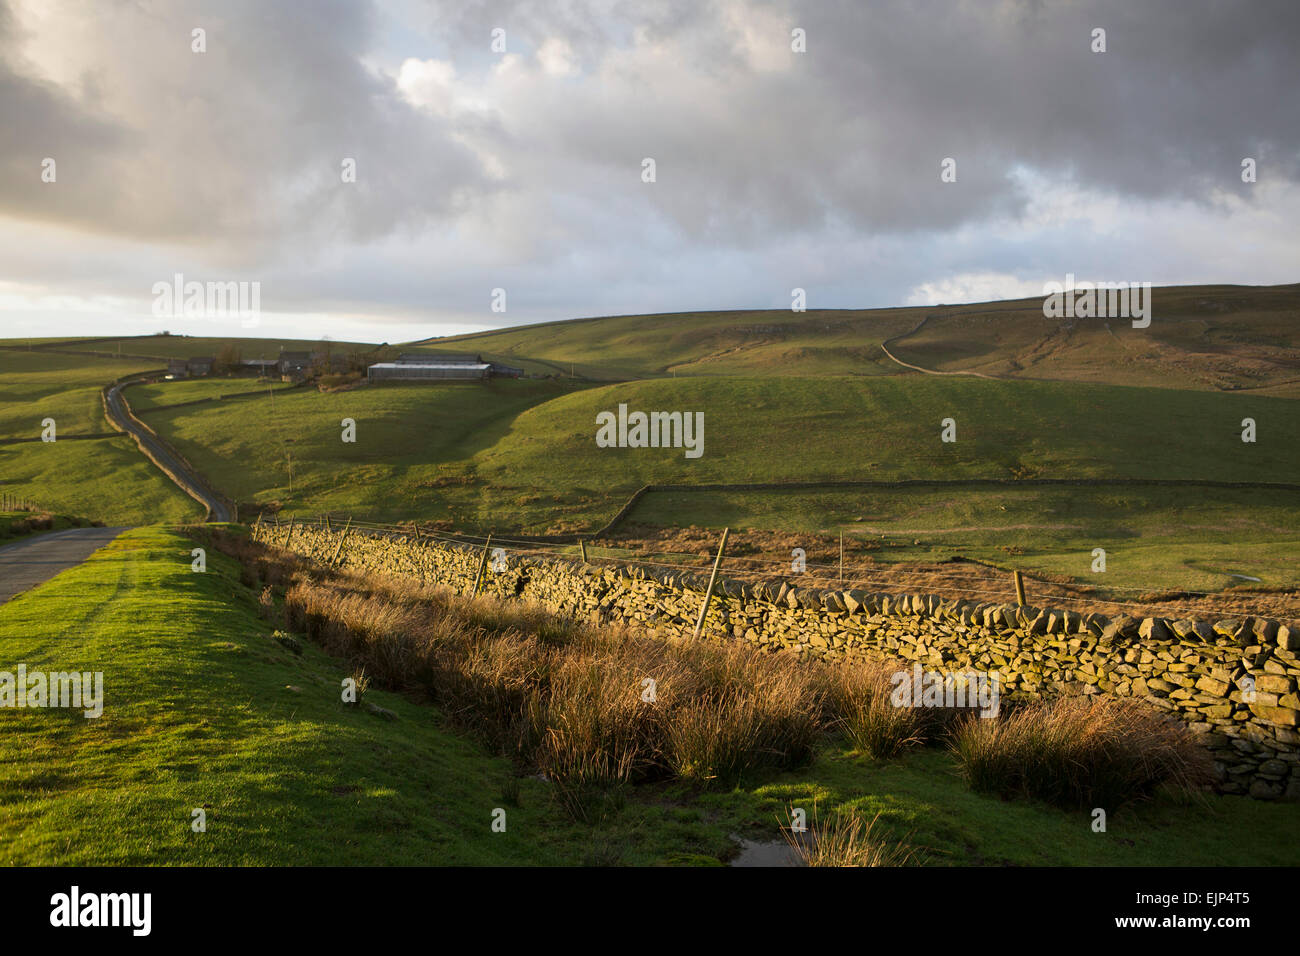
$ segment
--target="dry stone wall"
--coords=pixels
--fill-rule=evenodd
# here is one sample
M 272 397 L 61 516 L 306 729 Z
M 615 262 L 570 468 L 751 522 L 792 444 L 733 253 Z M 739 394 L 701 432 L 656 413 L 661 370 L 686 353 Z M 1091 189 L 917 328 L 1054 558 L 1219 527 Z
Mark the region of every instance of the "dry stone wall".
M 1015 700 L 1077 694 L 1141 698 L 1188 724 L 1214 753 L 1221 791 L 1267 799 L 1300 800 L 1300 627 L 1264 618 L 1200 621 L 1121 617 L 920 595 L 798 589 L 781 580 L 758 584 L 719 579 L 704 629 L 710 638 L 729 637 L 826 661 L 890 657 L 942 672 L 998 671 L 1002 695 Z M 536 600 L 555 613 L 598 622 L 619 622 L 670 636 L 692 631 L 707 584 L 707 574 L 687 570 L 653 574 L 638 566 L 588 564 L 556 557 L 511 556 L 506 550 L 503 561 L 489 562 L 483 593 Z M 397 573 L 470 593 L 482 558 L 481 547 L 299 527 L 260 525 L 252 530 L 257 539 L 319 559 L 354 570 Z

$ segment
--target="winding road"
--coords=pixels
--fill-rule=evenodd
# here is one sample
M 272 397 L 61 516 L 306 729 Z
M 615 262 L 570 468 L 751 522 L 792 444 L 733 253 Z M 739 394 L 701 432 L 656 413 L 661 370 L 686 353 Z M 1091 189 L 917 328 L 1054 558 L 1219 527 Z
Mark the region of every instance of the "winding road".
M 44 582 L 58 573 L 79 564 L 93 553 L 106 545 L 127 529 L 90 527 L 70 529 L 42 534 L 0 547 L 0 603 L 4 603 L 18 594 Z
M 208 521 L 224 522 L 233 520 L 232 509 L 201 480 L 172 450 L 162 443 L 129 412 L 121 393 L 125 383 L 111 385 L 106 394 L 106 410 L 112 422 L 122 430 L 133 436 L 143 452 L 179 487 L 206 507 L 208 511 Z

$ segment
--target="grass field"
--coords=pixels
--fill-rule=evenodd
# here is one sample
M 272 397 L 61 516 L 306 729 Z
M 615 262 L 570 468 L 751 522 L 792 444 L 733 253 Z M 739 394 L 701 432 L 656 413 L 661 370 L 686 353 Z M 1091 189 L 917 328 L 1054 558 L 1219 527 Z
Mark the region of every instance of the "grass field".
M 41 438 L 43 419 L 55 418 L 57 435 L 64 436 L 112 431 L 103 416 L 100 395 L 102 386 L 119 377 L 149 368 L 148 364 L 140 361 L 88 360 L 65 354 L 23 353 L 0 350 L 0 438 Z
M 9 770 L 0 781 L 0 834 L 7 864 L 447 864 L 716 863 L 736 852 L 730 833 L 761 841 L 778 839 L 778 822 L 791 805 L 813 807 L 824 817 L 850 805 L 881 813 L 886 832 L 918 848 L 930 864 L 1295 865 L 1300 844 L 1300 820 L 1290 807 L 1226 796 L 1186 804 L 1168 796 L 1112 815 L 1107 834 L 1092 833 L 1088 815 L 971 793 L 956 775 L 954 760 L 943 750 L 926 750 L 897 761 L 868 762 L 832 739 L 814 763 L 802 770 L 747 780 L 730 792 L 697 792 L 674 786 L 637 789 L 618 812 L 593 826 L 576 826 L 557 808 L 547 782 L 523 778 L 517 807 L 502 797 L 512 773 L 508 764 L 447 729 L 435 708 L 376 690 L 365 697 L 396 715 L 393 721 L 339 703 L 339 682 L 351 669 L 307 644 L 299 657 L 278 643 L 232 560 L 210 550 L 206 575 L 190 571 L 191 539 L 157 526 L 129 532 L 85 563 L 0 607 L 0 636 L 9 662 L 33 669 L 103 671 L 106 702 L 98 720 L 65 710 L 1 709 L 0 758 Z M 490 831 L 491 811 L 506 808 L 507 832 Z M 192 832 L 191 811 L 206 808 L 207 832 Z M 1262 831 L 1275 837 L 1262 844 L 1240 836 Z
M 138 413 L 145 412 L 161 407 L 210 399 L 220 399 L 225 396 L 242 396 L 250 392 L 259 392 L 264 395 L 274 391 L 281 391 L 293 387 L 279 381 L 260 381 L 250 376 L 219 376 L 185 380 L 133 385 L 125 392 L 133 410 Z
M 221 488 L 240 500 L 306 514 L 329 510 L 377 520 L 442 519 L 464 529 L 593 530 L 603 524 L 632 492 L 646 482 L 673 483 L 994 478 L 1118 478 L 1293 482 L 1300 422 L 1291 400 L 1274 397 L 1053 382 L 1001 382 L 967 378 L 817 379 L 702 378 L 642 381 L 586 389 L 542 382 L 500 382 L 487 390 L 460 386 L 375 389 L 327 395 L 313 393 L 156 411 L 149 420 Z M 1053 573 L 1085 572 L 1094 546 L 1117 552 L 1111 573 L 1115 585 L 1215 587 L 1235 573 L 1295 584 L 1295 493 L 1204 488 L 1069 489 L 1011 488 L 654 493 L 631 516 L 643 523 L 826 531 L 841 527 L 883 538 L 887 560 L 927 559 L 959 553 L 984 560 L 1021 559 Z M 692 461 L 679 449 L 596 448 L 596 414 L 622 402 L 632 409 L 705 412 L 704 456 Z M 342 444 L 338 424 L 344 416 L 357 420 L 357 444 Z M 1260 441 L 1241 443 L 1241 419 L 1256 418 Z M 951 416 L 957 423 L 957 443 L 940 442 L 940 421 Z M 288 453 L 294 460 L 294 494 L 288 492 Z
M 440 479 L 463 480 L 465 463 L 509 433 L 519 412 L 568 393 L 578 386 L 567 383 L 533 380 L 501 380 L 488 386 L 454 383 L 431 387 L 395 386 L 331 393 L 296 391 L 271 398 L 253 397 L 149 413 L 149 422 L 229 496 L 258 506 L 277 501 L 289 510 L 336 510 L 394 518 L 419 512 L 441 497 Z M 343 443 L 341 422 L 347 417 L 356 421 L 356 442 Z M 290 460 L 293 468 L 293 489 L 290 493 Z
M 317 340 L 273 339 L 255 337 L 255 328 L 248 338 L 218 338 L 187 334 L 131 336 L 103 341 L 69 341 L 66 345 L 59 343 L 59 347 L 89 353 L 112 353 L 119 350 L 125 354 L 144 356 L 160 361 L 163 366 L 169 358 L 217 357 L 224 347 L 234 346 L 242 359 L 266 358 L 275 359 L 281 351 L 322 351 L 328 349 L 345 354 L 354 351 L 368 351 L 377 347 L 371 344 Z
M 1262 587 L 1300 587 L 1300 530 L 1295 519 L 1299 492 L 1206 488 L 1130 487 L 1116 488 L 969 488 L 921 487 L 905 491 L 825 489 L 741 492 L 687 491 L 652 492 L 640 499 L 627 521 L 665 527 L 676 525 L 721 526 L 817 533 L 844 532 L 846 539 L 873 543 L 872 559 L 885 563 L 944 561 L 959 556 L 1010 568 L 1061 575 L 1098 587 L 1150 590 L 1182 588 L 1213 592 L 1256 577 Z M 1107 551 L 1106 573 L 1092 572 L 1092 551 L 1099 546 Z M 771 574 L 787 571 L 787 563 L 772 566 Z
M 179 520 L 200 515 L 200 508 L 140 454 L 131 438 L 116 434 L 104 417 L 100 395 L 102 386 L 113 379 L 151 367 L 145 361 L 89 360 L 70 355 L 0 350 L 0 439 L 24 439 L 14 443 L 0 443 L 0 487 L 47 509 L 86 516 L 113 525 L 155 520 Z M 55 419 L 56 442 L 40 442 L 44 418 Z M 74 436 L 107 433 L 114 437 L 79 439 Z

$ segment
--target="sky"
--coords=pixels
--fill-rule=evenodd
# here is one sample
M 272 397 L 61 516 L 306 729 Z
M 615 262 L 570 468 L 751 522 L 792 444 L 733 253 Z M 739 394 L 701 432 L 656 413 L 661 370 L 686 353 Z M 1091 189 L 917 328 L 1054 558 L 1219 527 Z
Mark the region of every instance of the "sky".
M 816 0 L 622 0 L 207 2 L 0 0 L 0 337 L 172 333 L 397 341 L 592 315 L 790 307 L 797 288 L 810 308 L 873 308 L 1036 296 L 1069 274 L 1092 281 L 1271 284 L 1300 279 L 1300 4 L 1290 0 L 1061 0 Z M 247 283 L 260 308 L 239 313 L 209 298 L 191 315 L 170 299 L 178 277 L 184 287 Z

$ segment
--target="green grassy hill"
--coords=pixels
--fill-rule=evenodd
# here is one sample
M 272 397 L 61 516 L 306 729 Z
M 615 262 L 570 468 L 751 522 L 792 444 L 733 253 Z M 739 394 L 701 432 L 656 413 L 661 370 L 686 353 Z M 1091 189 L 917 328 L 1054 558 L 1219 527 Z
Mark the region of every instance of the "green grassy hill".
M 938 370 L 976 371 L 1001 377 L 1091 381 L 1176 388 L 1217 389 L 1249 387 L 1282 387 L 1287 394 L 1300 395 L 1300 344 L 1293 333 L 1300 314 L 1300 285 L 1265 287 L 1227 286 L 1164 287 L 1152 290 L 1153 318 L 1149 329 L 1137 330 L 1124 320 L 1050 320 L 1043 318 L 1041 298 L 1003 302 L 866 310 L 777 310 L 639 315 L 575 320 L 428 340 L 428 346 L 451 351 L 472 349 L 504 360 L 544 360 L 565 374 L 574 366 L 579 374 L 597 379 L 642 378 L 669 375 L 765 375 L 794 376 L 906 374 L 880 350 L 880 343 L 901 336 L 890 348 L 902 361 Z
M 323 395 L 306 391 L 149 412 L 148 418 L 248 513 L 273 506 L 300 516 L 330 511 L 378 521 L 446 520 L 462 530 L 595 531 L 643 484 L 1061 478 L 1114 478 L 1296 484 L 1300 423 L 1291 400 L 1252 393 L 1233 394 L 1060 382 L 1007 382 L 959 377 L 657 379 L 590 388 L 545 381 L 501 381 L 488 388 L 462 385 L 386 387 Z M 1116 586 L 1222 588 L 1243 573 L 1278 587 L 1300 583 L 1300 532 L 1293 519 L 1298 493 L 1263 489 L 1034 487 L 1005 488 L 807 489 L 797 491 L 655 492 L 643 499 L 628 519 L 645 524 L 751 527 L 797 532 L 842 530 L 882 542 L 885 560 L 941 559 L 955 555 L 1087 578 L 1091 549 L 1101 546 L 1113 554 L 1108 582 Z M 598 448 L 596 415 L 623 402 L 631 409 L 705 412 L 704 455 L 689 460 L 682 449 Z M 357 443 L 342 443 L 339 422 L 346 416 L 357 421 Z M 1259 441 L 1241 442 L 1241 419 L 1256 419 Z M 957 421 L 957 443 L 940 442 L 941 420 Z M 294 485 L 288 489 L 288 454 L 293 456 Z
M 429 501 L 441 500 L 444 482 L 460 483 L 475 455 L 506 437 L 520 412 L 574 391 L 574 384 L 541 380 L 501 380 L 486 386 L 456 383 L 428 386 L 389 386 L 322 394 L 314 390 L 297 390 L 267 398 L 258 396 L 149 412 L 146 418 L 221 489 L 248 510 L 277 502 L 289 510 L 342 511 L 394 519 L 426 511 Z M 356 422 L 356 442 L 342 442 L 342 421 L 348 417 Z
M 169 358 L 216 357 L 227 347 L 235 347 L 241 359 L 276 358 L 281 350 L 296 351 L 330 351 L 343 354 L 373 351 L 377 346 L 365 343 L 294 339 L 247 337 L 243 338 L 211 337 L 182 334 L 125 336 L 118 338 L 67 340 L 33 340 L 38 343 L 57 347 L 62 351 L 75 351 L 86 355 L 119 352 L 125 355 L 161 360 L 163 366 Z
M 273 627 L 258 617 L 255 595 L 241 584 L 234 562 L 212 551 L 206 575 L 190 571 L 191 541 L 170 531 L 147 527 L 129 533 L 76 568 L 0 607 L 0 634 L 9 660 L 25 662 L 29 669 L 103 671 L 104 713 L 95 720 L 66 710 L 6 709 L 1 714 L 0 753 L 7 769 L 0 787 L 0 824 L 6 865 L 236 865 L 535 864 L 574 861 L 580 849 L 574 833 L 549 828 L 550 811 L 542 784 L 525 780 L 523 808 L 512 808 L 506 834 L 492 834 L 489 816 L 510 773 L 509 765 L 441 729 L 435 713 L 379 690 L 366 697 L 397 715 L 394 723 L 340 703 L 340 680 L 351 671 L 310 646 L 298 657 L 271 638 Z M 206 808 L 207 832 L 190 829 L 194 808 Z
M 961 378 L 890 378 L 877 379 L 701 378 L 645 381 L 583 389 L 548 382 L 502 381 L 488 387 L 449 385 L 374 388 L 326 395 L 309 392 L 155 411 L 148 418 L 224 490 L 242 499 L 326 510 L 347 501 L 374 517 L 432 517 L 446 500 L 466 507 L 480 499 L 480 519 L 534 526 L 554 512 L 557 496 L 571 514 L 597 524 L 612 513 L 614 501 L 648 482 L 752 482 L 875 479 L 1052 478 L 1127 477 L 1293 482 L 1300 423 L 1289 399 L 1051 382 L 995 382 Z M 622 403 L 631 409 L 704 412 L 704 454 L 692 460 L 680 449 L 598 448 L 596 415 Z M 1259 424 L 1259 442 L 1242 444 L 1241 420 L 1249 415 Z M 357 443 L 342 443 L 339 422 L 346 416 L 357 421 Z M 957 422 L 957 442 L 940 442 L 941 420 L 951 417 Z M 294 454 L 295 490 L 289 496 L 286 450 Z M 540 493 L 534 507 L 515 498 Z
M 63 354 L 30 353 L 0 350 L 0 438 L 39 438 L 42 431 L 41 421 L 48 416 L 56 419 L 58 436 L 72 436 L 111 431 L 103 416 L 100 395 L 101 386 L 119 377 L 150 368 L 150 364 L 135 360 L 102 360 L 90 362 L 79 357 Z
M 291 385 L 277 381 L 262 381 L 246 376 L 215 376 L 194 379 L 133 385 L 127 393 L 132 410 L 137 413 L 147 412 L 160 407 L 207 400 L 219 400 L 228 396 L 242 397 L 251 392 L 266 393 L 288 389 Z
M 117 378 L 157 366 L 146 361 L 90 359 L 64 354 L 0 350 L 0 487 L 52 510 L 84 515 L 112 525 L 154 520 L 178 520 L 201 515 L 200 507 L 143 457 L 130 437 L 114 432 L 104 417 L 100 394 L 103 385 Z M 44 418 L 56 420 L 56 442 L 40 442 Z
M 772 374 L 778 375 L 861 374 L 894 374 L 898 369 L 880 350 L 878 342 L 911 329 L 921 318 L 910 310 L 818 311 L 799 313 L 784 311 L 751 311 L 659 314 L 571 320 L 435 340 L 425 343 L 431 350 L 471 350 L 505 361 L 546 361 L 553 372 L 604 380 L 683 375 Z

